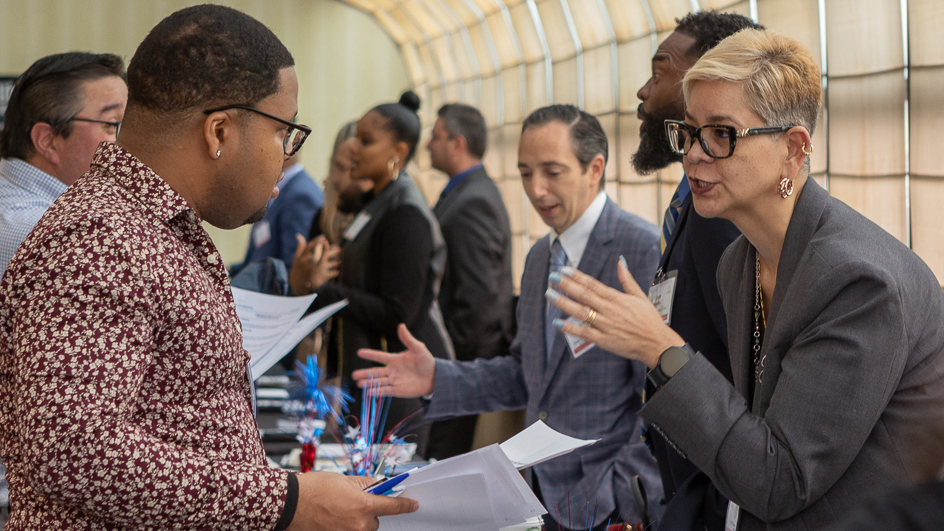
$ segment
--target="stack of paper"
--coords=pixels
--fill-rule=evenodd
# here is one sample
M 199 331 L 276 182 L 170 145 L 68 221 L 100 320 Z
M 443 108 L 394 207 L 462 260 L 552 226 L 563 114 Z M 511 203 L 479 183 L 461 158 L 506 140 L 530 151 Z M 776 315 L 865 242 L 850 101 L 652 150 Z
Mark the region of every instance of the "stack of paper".
M 380 518 L 380 531 L 471 531 L 494 530 L 535 522 L 537 518 L 547 512 L 516 470 L 514 461 L 522 468 L 557 457 L 575 449 L 596 442 L 576 439 L 560 434 L 540 421 L 501 445 L 492 445 L 466 454 L 441 461 L 413 471 L 399 486 L 402 490 L 399 495 L 417 500 L 420 508 L 414 513 Z
M 243 334 L 243 346 L 250 354 L 250 369 L 253 380 L 257 379 L 290 351 L 307 335 L 328 318 L 348 304 L 345 300 L 330 305 L 300 319 L 316 298 L 316 294 L 300 297 L 286 297 L 264 294 L 233 287 L 232 291 Z

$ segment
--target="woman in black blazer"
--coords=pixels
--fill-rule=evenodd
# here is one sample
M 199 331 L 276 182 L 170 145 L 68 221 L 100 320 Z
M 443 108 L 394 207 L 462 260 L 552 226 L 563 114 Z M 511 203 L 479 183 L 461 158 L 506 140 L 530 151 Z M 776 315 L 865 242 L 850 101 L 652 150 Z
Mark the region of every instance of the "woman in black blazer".
M 586 326 L 561 325 L 566 332 L 594 341 L 605 349 L 646 363 L 656 390 L 639 414 L 693 461 L 729 500 L 728 525 L 739 530 L 811 530 L 825 527 L 883 488 L 934 478 L 944 457 L 944 295 L 930 268 L 895 238 L 833 197 L 809 177 L 808 159 L 821 96 L 821 73 L 806 47 L 772 31 L 742 30 L 705 54 L 688 72 L 682 85 L 686 101 L 686 122 L 665 122 L 672 149 L 682 155 L 698 214 L 731 220 L 743 234 L 725 252 L 716 275 L 727 319 L 733 385 L 671 329 L 622 267 L 625 295 L 576 272 L 565 272 L 557 288 L 569 297 L 548 294 L 564 312 L 584 319 Z

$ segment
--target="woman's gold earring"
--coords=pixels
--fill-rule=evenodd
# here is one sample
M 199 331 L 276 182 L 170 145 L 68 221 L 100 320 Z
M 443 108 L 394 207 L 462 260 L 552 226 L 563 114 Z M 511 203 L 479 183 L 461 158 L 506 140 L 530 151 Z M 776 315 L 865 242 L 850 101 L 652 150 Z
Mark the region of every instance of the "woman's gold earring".
M 395 180 L 397 176 L 395 172 L 397 163 L 398 163 L 398 158 L 391 158 L 388 162 L 388 175 L 390 175 L 391 180 Z
M 801 151 L 807 156 L 811 156 L 813 153 L 813 147 L 812 143 L 809 144 L 809 148 L 807 151 L 805 142 L 801 148 Z
M 780 195 L 784 200 L 792 194 L 794 189 L 794 185 L 792 180 L 786 177 L 784 177 L 780 182 L 779 187 L 779 191 Z

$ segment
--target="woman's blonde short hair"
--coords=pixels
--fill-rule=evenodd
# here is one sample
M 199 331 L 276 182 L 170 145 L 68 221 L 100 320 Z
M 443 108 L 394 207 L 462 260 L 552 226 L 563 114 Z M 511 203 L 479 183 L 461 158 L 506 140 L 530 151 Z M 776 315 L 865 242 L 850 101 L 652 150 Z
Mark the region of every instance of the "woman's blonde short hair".
M 820 70 L 808 49 L 797 41 L 770 30 L 745 29 L 724 39 L 717 46 L 705 53 L 687 73 L 683 80 L 683 92 L 687 102 L 694 84 L 699 81 L 724 81 L 743 84 L 749 107 L 766 122 L 766 126 L 793 125 L 803 125 L 812 135 L 817 121 L 822 93 Z

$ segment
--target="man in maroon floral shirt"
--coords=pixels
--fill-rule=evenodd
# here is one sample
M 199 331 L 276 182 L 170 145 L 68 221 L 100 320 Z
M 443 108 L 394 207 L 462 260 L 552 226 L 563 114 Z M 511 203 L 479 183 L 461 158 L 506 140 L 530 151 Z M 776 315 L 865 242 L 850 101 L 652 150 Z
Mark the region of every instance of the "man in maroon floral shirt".
M 377 529 L 377 516 L 416 510 L 416 501 L 363 494 L 364 481 L 331 474 L 296 475 L 268 467 L 252 412 L 247 361 L 228 281 L 220 256 L 201 224 L 204 220 L 223 229 L 260 219 L 280 177 L 282 162 L 300 147 L 306 128 L 294 125 L 298 87 L 292 57 L 275 35 L 256 20 L 229 8 L 206 5 L 180 10 L 157 25 L 138 49 L 128 68 L 129 102 L 117 144 L 101 144 L 89 172 L 56 201 L 16 253 L 0 286 L 0 455 L 8 462 L 11 514 L 5 531 L 130 529 L 337 530 Z

